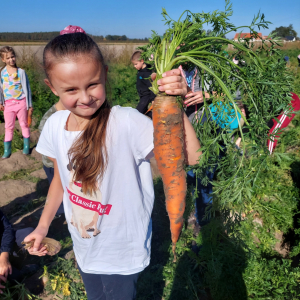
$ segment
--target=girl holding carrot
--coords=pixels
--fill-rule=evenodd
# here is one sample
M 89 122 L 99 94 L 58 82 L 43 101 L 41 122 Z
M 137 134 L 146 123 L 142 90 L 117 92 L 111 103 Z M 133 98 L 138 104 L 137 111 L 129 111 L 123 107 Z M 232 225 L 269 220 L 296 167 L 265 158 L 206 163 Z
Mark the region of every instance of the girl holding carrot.
M 1 71 L 1 88 L 2 92 L 0 92 L 0 110 L 4 111 L 5 127 L 4 154 L 2 157 L 3 159 L 8 158 L 11 154 L 11 142 L 12 142 L 16 116 L 17 116 L 21 127 L 24 143 L 23 153 L 27 155 L 30 149 L 30 130 L 28 124 L 28 114 L 31 115 L 33 110 L 32 106 L 31 93 L 28 77 L 23 69 L 17 67 L 16 62 L 16 57 L 14 49 L 8 46 L 0 48 L 0 56 L 5 65 Z
M 45 207 L 37 227 L 34 232 L 25 238 L 25 242 L 35 240 L 33 247 L 28 249 L 30 254 L 41 256 L 47 255 L 47 249 L 41 245 L 42 239 L 47 235 L 50 224 L 62 200 L 69 229 L 73 242 L 76 259 L 86 288 L 88 299 L 135 299 L 135 285 L 140 272 L 149 264 L 152 229 L 151 216 L 154 199 L 154 192 L 149 159 L 153 154 L 153 126 L 151 120 L 134 109 L 117 106 L 111 107 L 106 97 L 105 85 L 107 78 L 107 68 L 97 44 L 79 27 L 74 32 L 74 26 L 68 26 L 62 34 L 48 43 L 44 50 L 43 61 L 47 78 L 45 81 L 55 95 L 59 97 L 66 110 L 57 112 L 50 117 L 45 124 L 36 150 L 50 158 L 54 164 L 54 177 L 50 186 Z M 186 85 L 178 70 L 172 70 L 165 73 L 159 83 L 161 91 L 171 95 L 186 96 Z M 183 115 L 185 130 L 185 142 L 188 164 L 196 164 L 200 154 L 197 151 L 200 146 L 195 133 L 187 117 Z

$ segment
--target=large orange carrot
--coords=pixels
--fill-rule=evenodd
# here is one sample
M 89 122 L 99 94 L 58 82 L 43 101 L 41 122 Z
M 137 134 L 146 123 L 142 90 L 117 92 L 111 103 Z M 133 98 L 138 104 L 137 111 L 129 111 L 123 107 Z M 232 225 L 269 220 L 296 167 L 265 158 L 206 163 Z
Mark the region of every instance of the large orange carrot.
M 176 99 L 176 97 L 168 96 L 157 96 L 154 101 L 153 110 L 154 140 L 154 152 L 157 165 L 163 180 L 165 196 L 166 198 L 166 206 L 170 221 L 171 236 L 172 242 L 172 248 L 174 255 L 174 260 L 176 260 L 175 249 L 183 224 L 183 216 L 185 208 L 185 200 L 187 188 L 186 183 L 186 174 L 184 170 L 185 157 L 184 154 L 184 144 L 183 121 L 182 112 Z

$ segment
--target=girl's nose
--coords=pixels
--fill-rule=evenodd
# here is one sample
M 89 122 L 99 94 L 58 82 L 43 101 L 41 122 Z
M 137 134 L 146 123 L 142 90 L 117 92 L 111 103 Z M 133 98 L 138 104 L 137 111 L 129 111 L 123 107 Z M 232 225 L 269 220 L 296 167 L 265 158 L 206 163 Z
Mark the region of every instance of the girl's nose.
M 80 101 L 82 104 L 89 104 L 92 100 L 90 96 L 87 92 L 82 92 L 81 96 Z

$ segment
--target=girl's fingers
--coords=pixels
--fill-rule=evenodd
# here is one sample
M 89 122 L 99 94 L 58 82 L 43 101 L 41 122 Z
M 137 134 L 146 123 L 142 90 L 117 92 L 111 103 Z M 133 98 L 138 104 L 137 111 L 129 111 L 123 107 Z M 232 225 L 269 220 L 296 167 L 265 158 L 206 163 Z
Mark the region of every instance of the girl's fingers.
M 156 77 L 156 73 L 152 73 L 151 76 L 151 80 L 154 81 Z
M 188 92 L 188 94 L 184 97 L 189 98 L 197 95 L 199 93 L 192 92 Z
M 180 76 L 181 78 L 181 71 L 178 69 L 175 69 L 168 71 L 162 74 L 163 79 L 164 78 L 170 76 Z
M 178 96 L 183 95 L 185 94 L 185 90 L 181 89 L 174 89 L 170 90 L 165 90 L 165 93 L 169 95 L 174 95 Z
M 45 246 L 41 246 L 41 248 L 40 249 L 36 251 L 33 247 L 28 248 L 28 250 L 29 254 L 39 256 L 45 256 L 48 252 L 46 247 Z
M 180 76 L 171 76 L 163 78 L 162 78 L 157 81 L 158 85 L 162 86 L 165 85 L 178 82 L 178 83 L 182 83 L 183 82 L 183 78 Z
M 186 85 L 182 77 L 180 76 L 170 76 L 172 77 L 163 78 L 158 81 L 159 85 L 159 90 L 166 93 L 170 95 L 186 95 L 187 89 Z
M 43 238 L 41 235 L 37 235 L 37 234 L 32 233 L 28 235 L 24 240 L 24 242 L 29 242 L 33 240 L 34 240 L 34 243 L 33 248 L 32 246 L 34 252 L 37 252 L 40 247 L 41 242 Z
M 203 102 L 204 101 L 200 102 L 198 101 L 194 101 L 186 105 L 188 107 L 192 105 L 195 105 Z
M 199 97 L 198 95 L 195 96 L 188 99 L 186 99 L 184 103 L 187 105 L 187 104 L 191 104 L 195 102 L 196 103 L 202 103 L 203 101 L 203 97 Z
M 159 86 L 159 90 L 162 91 L 177 89 L 182 89 L 182 86 L 180 82 L 175 82 L 177 83 L 172 83 L 166 84 Z

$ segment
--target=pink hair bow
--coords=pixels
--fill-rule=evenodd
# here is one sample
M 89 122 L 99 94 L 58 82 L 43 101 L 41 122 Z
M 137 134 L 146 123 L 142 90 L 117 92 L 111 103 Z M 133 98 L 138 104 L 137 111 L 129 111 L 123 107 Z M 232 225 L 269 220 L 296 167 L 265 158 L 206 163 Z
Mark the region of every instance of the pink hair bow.
M 66 27 L 61 31 L 60 30 L 60 35 L 75 33 L 80 32 L 85 34 L 86 33 L 81 27 L 77 26 L 70 25 Z

